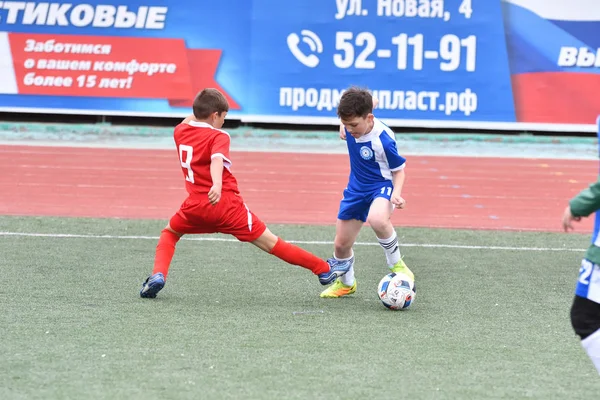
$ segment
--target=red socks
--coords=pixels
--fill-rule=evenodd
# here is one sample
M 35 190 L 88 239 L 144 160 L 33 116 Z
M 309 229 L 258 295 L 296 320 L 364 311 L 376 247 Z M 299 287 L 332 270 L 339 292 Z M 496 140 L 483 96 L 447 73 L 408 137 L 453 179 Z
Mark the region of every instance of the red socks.
M 316 275 L 327 272 L 330 268 L 328 263 L 320 258 L 305 250 L 292 244 L 288 243 L 279 237 L 277 242 L 270 253 L 288 263 L 300 266 L 310 270 Z M 167 229 L 163 229 L 156 248 L 154 267 L 152 274 L 161 272 L 166 278 L 175 251 L 176 245 L 180 237 Z
M 180 237 L 167 229 L 163 229 L 161 233 L 156 249 L 153 274 L 161 272 L 166 279 L 170 265 L 170 264 L 174 254 L 176 245 L 180 238 Z
M 329 264 L 311 253 L 301 248 L 287 242 L 280 238 L 279 237 L 277 242 L 269 254 L 271 254 L 291 264 L 297 265 L 310 270 L 315 274 L 319 274 L 324 273 L 330 270 Z

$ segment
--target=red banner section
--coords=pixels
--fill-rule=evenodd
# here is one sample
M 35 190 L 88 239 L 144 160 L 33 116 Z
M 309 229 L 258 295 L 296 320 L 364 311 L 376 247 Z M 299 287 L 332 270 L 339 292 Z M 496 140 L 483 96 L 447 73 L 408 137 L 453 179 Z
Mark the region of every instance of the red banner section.
M 95 97 L 167 99 L 174 106 L 190 106 L 196 93 L 206 87 L 214 87 L 223 91 L 214 78 L 221 54 L 221 50 L 187 50 L 183 39 L 144 38 L 8 33 L 19 94 Z M 231 109 L 240 109 L 239 105 L 226 93 Z
M 521 122 L 542 123 L 585 124 L 594 124 L 600 112 L 600 74 L 589 73 L 549 72 L 532 73 L 513 75 L 512 81 L 517 121 Z
M 242 108 L 231 97 L 214 79 L 218 66 L 222 51 L 220 50 L 187 50 L 187 56 L 191 71 L 203 71 L 202 74 L 196 73 L 191 75 L 191 86 L 197 88 L 203 88 L 210 87 L 218 89 L 224 94 L 228 101 L 230 108 L 238 110 Z M 190 97 L 189 100 L 170 100 L 168 105 L 175 107 L 191 107 L 193 102 L 193 97 Z

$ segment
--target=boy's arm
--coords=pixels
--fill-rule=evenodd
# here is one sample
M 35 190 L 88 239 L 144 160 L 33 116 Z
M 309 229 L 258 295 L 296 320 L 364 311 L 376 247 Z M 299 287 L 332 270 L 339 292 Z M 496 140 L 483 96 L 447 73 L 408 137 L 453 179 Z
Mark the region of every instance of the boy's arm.
M 404 208 L 406 202 L 401 196 L 403 186 L 405 179 L 405 171 L 403 167 L 402 169 L 392 172 L 392 179 L 394 188 L 390 200 L 397 208 Z
M 210 149 L 211 155 L 211 159 L 210 172 L 213 185 L 209 192 L 209 199 L 214 206 L 219 201 L 221 197 L 223 174 L 224 165 L 230 166 L 231 162 L 229 159 L 230 135 L 224 133 L 215 137 Z
M 571 213 L 576 217 L 586 217 L 600 208 L 600 181 L 597 181 L 581 192 L 569 202 Z
M 222 184 L 222 180 L 224 164 L 223 158 L 220 156 L 214 156 L 211 160 L 210 171 L 212 182 L 213 184 L 208 194 L 209 201 L 214 205 L 218 203 L 221 197 Z
M 193 120 L 195 119 L 193 115 L 191 115 L 187 117 L 180 123 L 188 123 Z
M 591 184 L 588 188 L 583 190 L 576 196 L 570 200 L 569 204 L 565 209 L 562 220 L 563 228 L 566 231 L 574 229 L 572 222 L 575 221 L 580 221 L 581 217 L 587 217 L 592 213 L 600 209 L 600 180 L 595 183 Z

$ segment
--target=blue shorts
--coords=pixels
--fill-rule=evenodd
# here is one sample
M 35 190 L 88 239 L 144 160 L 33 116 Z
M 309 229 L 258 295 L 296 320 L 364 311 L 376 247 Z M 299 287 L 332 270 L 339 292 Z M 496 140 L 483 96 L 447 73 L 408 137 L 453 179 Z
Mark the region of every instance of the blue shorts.
M 367 192 L 358 192 L 345 189 L 343 193 L 343 198 L 340 204 L 338 215 L 338 219 L 343 220 L 348 220 L 355 219 L 366 222 L 370 207 L 375 198 L 379 197 L 384 198 L 389 201 L 393 190 L 393 186 L 391 182 L 387 183 L 382 181 L 381 187 L 375 190 Z

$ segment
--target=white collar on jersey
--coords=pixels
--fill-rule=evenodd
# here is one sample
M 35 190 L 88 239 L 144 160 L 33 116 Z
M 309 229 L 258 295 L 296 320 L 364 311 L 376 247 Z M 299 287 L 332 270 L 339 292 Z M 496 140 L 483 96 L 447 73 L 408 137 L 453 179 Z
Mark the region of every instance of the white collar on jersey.
M 213 126 L 205 122 L 202 122 L 191 120 L 187 122 L 187 123 L 192 126 L 197 127 L 211 128 L 215 129 Z
M 370 142 L 375 134 L 375 132 L 380 132 L 381 130 L 379 126 L 379 122 L 375 117 L 374 120 L 374 124 L 372 130 L 368 133 L 354 140 L 358 143 L 369 142 Z
M 186 123 L 189 125 L 195 127 L 204 128 L 208 128 L 216 130 L 229 136 L 230 136 L 229 133 L 221 129 L 216 128 L 209 124 L 205 122 L 202 122 L 191 120 Z

